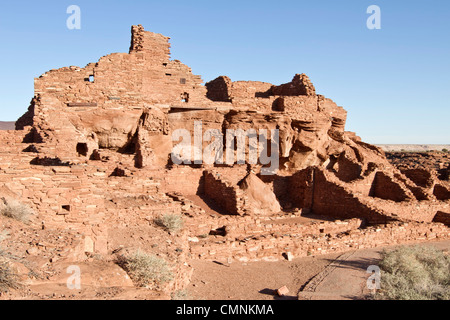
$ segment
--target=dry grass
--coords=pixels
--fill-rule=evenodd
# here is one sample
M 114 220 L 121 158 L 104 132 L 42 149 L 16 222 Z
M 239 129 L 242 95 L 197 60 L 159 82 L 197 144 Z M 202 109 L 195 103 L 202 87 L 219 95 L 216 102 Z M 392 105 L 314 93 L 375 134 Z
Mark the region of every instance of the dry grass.
M 381 291 L 374 298 L 384 300 L 450 300 L 450 258 L 441 251 L 434 248 L 422 246 L 416 246 L 414 247 L 403 247 L 390 251 L 384 251 L 382 255 L 382 260 L 380 264 L 381 272 Z
M 163 259 L 154 255 L 149 255 L 146 253 L 139 250 L 137 252 L 129 257 L 123 257 L 119 263 L 120 266 L 126 270 L 130 277 L 138 286 L 153 289 L 157 289 L 162 285 L 172 280 L 173 278 L 173 274 L 168 263 Z
M 30 207 L 26 205 L 21 202 L 11 198 L 0 198 L 0 215 L 20 221 L 24 223 L 30 223 L 30 218 L 34 215 L 34 211 Z
M 0 246 L 0 295 L 7 292 L 11 289 L 19 289 L 20 285 L 17 274 L 13 271 L 10 265 L 7 260 L 9 255 L 4 252 Z M 0 244 L 9 237 L 9 232 L 5 230 L 0 232 Z
M 181 215 L 173 214 L 167 214 L 155 219 L 155 223 L 160 226 L 171 232 L 176 232 L 180 230 L 184 227 L 184 223 L 183 219 Z
M 191 300 L 191 298 L 189 292 L 186 290 L 180 290 L 173 292 L 171 295 L 171 299 L 174 300 Z
M 18 280 L 18 278 L 16 274 L 11 268 L 8 262 L 0 262 L 0 294 L 8 292 L 11 289 L 18 289 L 20 288 L 20 284 Z

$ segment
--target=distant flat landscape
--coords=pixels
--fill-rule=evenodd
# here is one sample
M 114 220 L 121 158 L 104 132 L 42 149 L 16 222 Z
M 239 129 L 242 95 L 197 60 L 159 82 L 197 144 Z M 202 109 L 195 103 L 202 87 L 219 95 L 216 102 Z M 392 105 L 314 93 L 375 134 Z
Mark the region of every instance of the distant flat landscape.
M 0 121 L 0 130 L 14 130 L 15 128 L 15 123 L 14 121 L 10 121 L 6 122 L 4 121 Z
M 418 152 L 435 151 L 441 151 L 444 149 L 450 150 L 450 144 L 436 145 L 438 144 L 379 144 L 375 146 L 377 146 L 381 148 L 385 151 L 389 152 L 389 151 L 393 152 L 400 151 Z

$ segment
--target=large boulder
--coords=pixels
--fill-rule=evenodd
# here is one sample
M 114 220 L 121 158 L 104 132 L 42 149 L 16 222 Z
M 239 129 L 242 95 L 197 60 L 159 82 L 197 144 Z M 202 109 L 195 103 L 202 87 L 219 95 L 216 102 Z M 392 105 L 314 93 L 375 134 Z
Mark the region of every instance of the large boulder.
M 239 187 L 244 191 L 244 195 L 248 198 L 247 212 L 250 210 L 252 214 L 259 215 L 269 215 L 278 213 L 281 211 L 281 207 L 275 195 L 269 186 L 264 183 L 261 179 L 257 177 L 254 173 L 250 173 L 239 183 Z

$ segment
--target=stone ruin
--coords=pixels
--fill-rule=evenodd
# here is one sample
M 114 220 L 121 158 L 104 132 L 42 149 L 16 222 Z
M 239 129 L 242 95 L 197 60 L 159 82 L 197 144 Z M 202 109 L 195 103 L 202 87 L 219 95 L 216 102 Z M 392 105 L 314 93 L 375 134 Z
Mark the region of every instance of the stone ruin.
M 171 60 L 169 37 L 145 31 L 141 25 L 133 26 L 130 53 L 112 53 L 82 68 L 72 66 L 50 71 L 35 79 L 35 94 L 27 111 L 16 123 L 16 130 L 0 132 L 3 149 L 0 154 L 0 184 L 31 205 L 46 228 L 73 230 L 79 237 L 79 260 L 83 253 L 110 254 L 123 244 L 115 237 L 125 230 L 137 230 L 145 225 L 149 226 L 161 214 L 174 213 L 184 215 L 185 227 L 173 242 L 183 249 L 175 256 L 169 255 L 178 273 L 170 289 L 186 287 L 192 270 L 185 262 L 189 259 L 208 259 L 226 262 L 282 259 L 288 252 L 296 257 L 386 245 L 449 238 L 450 184 L 431 171 L 399 170 L 389 162 L 380 148 L 363 142 L 355 133 L 345 131 L 347 111 L 317 92 L 306 74 L 296 74 L 290 82 L 279 86 L 257 81 L 232 81 L 228 76 L 221 76 L 203 85 L 201 77 L 193 74 L 190 68 L 177 60 Z M 279 167 L 276 174 L 262 175 L 263 164 L 174 164 L 170 156 L 175 144 L 171 135 L 178 129 L 186 129 L 194 136 L 194 126 L 200 120 L 204 131 L 214 129 L 224 133 L 229 129 L 279 130 Z

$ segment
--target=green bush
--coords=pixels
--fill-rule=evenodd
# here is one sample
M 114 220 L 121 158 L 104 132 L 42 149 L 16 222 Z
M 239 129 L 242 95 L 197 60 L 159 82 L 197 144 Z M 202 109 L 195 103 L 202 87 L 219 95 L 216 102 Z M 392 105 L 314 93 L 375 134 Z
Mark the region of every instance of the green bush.
M 145 287 L 152 289 L 157 289 L 161 285 L 172 280 L 173 278 L 173 274 L 167 262 L 163 259 L 154 255 L 149 255 L 146 253 L 138 250 L 135 254 L 124 259 L 120 264 L 127 272 L 131 278 L 138 286 Z
M 0 198 L 0 214 L 7 217 L 20 221 L 24 223 L 29 223 L 31 216 L 35 214 L 32 209 L 28 206 L 17 200 L 10 198 Z
M 168 231 L 172 232 L 176 232 L 182 229 L 184 225 L 184 223 L 183 219 L 181 215 L 173 214 L 167 214 L 155 219 L 156 224 L 164 228 Z
M 381 273 L 381 288 L 380 292 L 376 294 L 375 299 L 392 300 L 446 300 L 450 299 L 450 258 L 441 251 L 435 248 L 422 246 L 416 246 L 414 247 L 401 247 L 391 251 L 383 251 L 380 265 Z

